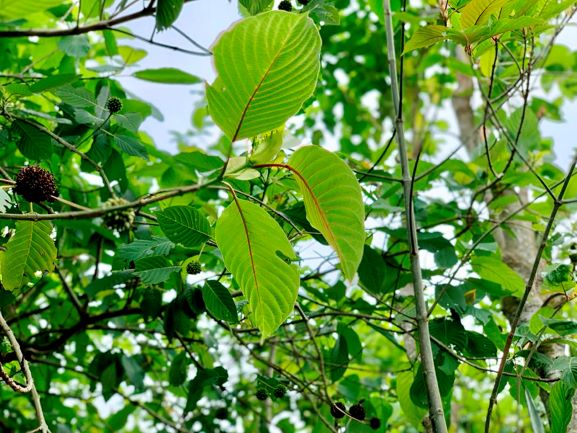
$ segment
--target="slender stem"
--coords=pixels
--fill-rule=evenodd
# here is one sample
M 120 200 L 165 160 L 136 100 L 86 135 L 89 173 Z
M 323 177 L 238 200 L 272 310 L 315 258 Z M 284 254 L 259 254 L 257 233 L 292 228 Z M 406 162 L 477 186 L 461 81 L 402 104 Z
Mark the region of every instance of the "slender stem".
M 485 424 L 485 433 L 489 433 L 490 428 L 492 411 L 496 403 L 499 387 L 507 361 L 509 352 L 525 305 L 533 288 L 541 263 L 541 259 L 553 227 L 558 211 L 563 205 L 563 197 L 568 187 L 577 163 L 577 153 L 573 160 L 561 189 L 555 201 L 546 227 L 543 233 L 541 242 L 535 258 L 533 264 L 523 295 L 518 305 L 514 318 L 511 323 L 511 328 L 508 334 L 500 361 L 497 374 L 489 402 Z
M 424 373 L 429 405 L 429 412 L 435 433 L 447 433 L 447 429 L 441 396 L 437 380 L 428 325 L 427 307 L 425 299 L 418 244 L 416 224 L 411 193 L 413 181 L 409 167 L 404 131 L 403 118 L 397 78 L 397 73 L 393 26 L 391 12 L 390 0 L 384 0 L 385 22 L 387 41 L 387 51 L 393 103 L 396 113 L 396 123 L 397 139 L 402 170 L 405 208 L 405 216 L 407 227 L 407 233 L 410 250 L 411 269 L 413 280 L 413 288 L 416 306 L 416 316 L 420 348 L 420 357 Z
M 24 357 L 22 350 L 12 330 L 0 311 L 0 326 L 7 337 L 16 355 L 16 357 L 21 366 L 27 382 L 27 387 L 30 390 L 32 397 L 37 419 L 40 427 L 32 431 L 38 431 L 44 433 L 51 433 L 46 422 L 42 408 L 39 395 L 35 386 L 32 375 L 30 371 L 28 363 Z

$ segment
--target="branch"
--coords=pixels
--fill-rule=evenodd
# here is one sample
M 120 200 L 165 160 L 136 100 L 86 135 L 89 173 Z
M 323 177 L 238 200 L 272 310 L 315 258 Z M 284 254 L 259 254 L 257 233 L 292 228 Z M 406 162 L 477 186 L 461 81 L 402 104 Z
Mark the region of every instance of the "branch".
M 420 347 L 420 354 L 428 397 L 430 417 L 436 433 L 447 433 L 447 428 L 442 401 L 436 375 L 428 324 L 427 306 L 425 301 L 422 274 L 420 264 L 419 250 L 415 217 L 411 193 L 413 180 L 410 172 L 405 141 L 402 108 L 397 79 L 397 74 L 394 35 L 391 13 L 390 0 L 384 0 L 385 21 L 387 44 L 387 50 L 392 96 L 396 114 L 396 124 L 397 138 L 402 169 L 405 211 L 405 216 L 407 227 L 408 242 L 410 249 L 411 272 L 413 279 L 413 288 L 416 306 L 416 315 Z
M 51 433 L 46 422 L 42 408 L 39 395 L 36 388 L 27 362 L 23 354 L 20 346 L 13 332 L 0 311 L 0 326 L 9 340 L 12 347 L 21 366 L 27 381 L 27 388 L 19 392 L 31 392 L 37 419 L 39 423 L 39 427 L 32 432 Z
M 485 425 L 485 433 L 489 433 L 492 412 L 497 398 L 499 387 L 512 343 L 526 302 L 533 287 L 540 265 L 542 256 L 548 241 L 558 212 L 563 205 L 563 197 L 568 187 L 577 163 L 577 154 L 576 154 L 558 196 L 555 201 L 536 256 L 534 260 L 530 275 L 526 285 L 524 293 L 517 307 L 514 318 L 511 323 L 511 328 L 507 336 L 507 340 L 503 349 L 503 354 L 500 361 L 497 374 L 489 402 Z
M 101 30 L 108 30 L 114 26 L 125 23 L 144 17 L 152 15 L 156 12 L 157 8 L 153 7 L 151 2 L 151 4 L 137 12 L 127 15 L 121 17 L 103 20 L 93 24 L 84 26 L 78 26 L 66 29 L 41 29 L 19 30 L 4 30 L 0 31 L 0 38 L 5 38 L 28 37 L 34 36 L 41 37 L 53 37 L 78 35 Z M 186 3 L 196 0 L 185 0 Z

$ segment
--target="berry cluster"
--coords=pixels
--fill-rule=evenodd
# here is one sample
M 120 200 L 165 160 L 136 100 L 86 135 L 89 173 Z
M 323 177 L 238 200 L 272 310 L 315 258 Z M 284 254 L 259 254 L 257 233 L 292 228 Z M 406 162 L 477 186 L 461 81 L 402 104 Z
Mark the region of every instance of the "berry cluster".
M 332 405 L 330 409 L 330 413 L 332 417 L 338 420 L 344 418 L 347 413 L 350 417 L 355 419 L 359 421 L 364 421 L 366 418 L 366 411 L 361 400 L 361 402 L 352 405 L 347 412 L 345 405 L 341 402 L 337 402 Z M 369 421 L 369 425 L 373 430 L 377 430 L 381 427 L 381 423 L 380 419 L 376 417 L 372 417 Z
M 115 97 L 112 97 L 107 100 L 105 107 L 112 114 L 114 114 L 120 112 L 122 108 L 122 102 L 119 98 Z
M 294 9 L 290 0 L 283 0 L 279 3 L 278 8 L 280 10 L 282 10 L 290 12 Z M 300 5 L 305 6 L 309 3 L 309 0 L 297 0 L 297 1 Z
M 126 208 L 128 209 L 113 210 L 106 213 L 103 217 L 104 222 L 107 227 L 112 230 L 116 230 L 120 232 L 129 230 L 134 222 L 135 216 L 135 211 L 131 208 Z M 105 202 L 103 206 L 105 209 L 127 204 L 129 202 L 122 198 L 111 198 Z
M 202 272 L 202 266 L 200 262 L 195 260 L 188 263 L 186 269 L 187 273 L 191 275 L 196 275 Z
M 54 176 L 48 171 L 37 166 L 28 166 L 21 169 L 16 176 L 16 184 L 14 188 L 14 192 L 20 195 L 29 202 L 35 203 L 39 203 L 46 200 L 50 201 L 54 201 L 59 194 L 56 188 Z
M 278 399 L 284 398 L 286 395 L 287 390 L 285 386 L 281 385 L 278 385 L 277 387 L 273 389 L 272 396 L 273 396 Z M 269 396 L 270 395 L 266 388 L 258 388 L 256 392 L 256 395 L 257 399 L 262 401 L 266 400 Z

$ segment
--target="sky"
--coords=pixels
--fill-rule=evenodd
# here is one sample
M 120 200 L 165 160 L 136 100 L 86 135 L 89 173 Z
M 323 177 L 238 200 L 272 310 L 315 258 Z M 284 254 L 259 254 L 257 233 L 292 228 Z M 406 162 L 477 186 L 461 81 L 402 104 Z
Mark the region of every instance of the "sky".
M 189 85 L 168 85 L 151 83 L 126 76 L 120 79 L 125 88 L 156 106 L 164 115 L 165 120 L 161 122 L 152 118 L 147 119 L 142 128 L 154 138 L 158 147 L 172 152 L 176 152 L 176 144 L 171 135 L 171 131 L 185 132 L 190 128 L 192 112 L 195 102 L 199 101 L 199 92 L 203 92 L 203 84 Z M 221 33 L 240 17 L 236 0 L 197 0 L 186 3 L 175 25 L 201 45 L 210 48 Z M 163 67 L 177 67 L 211 83 L 215 77 L 211 57 L 201 57 L 178 52 L 135 40 L 121 43 L 143 48 L 148 52 L 148 56 L 142 60 L 134 70 Z M 541 125 L 542 136 L 554 138 L 557 161 L 563 168 L 567 168 L 577 146 L 574 119 L 577 119 L 577 101 L 567 101 L 563 107 L 564 122 L 543 121 Z M 136 34 L 147 37 L 151 35 L 154 28 L 154 17 L 147 17 L 131 22 L 128 27 Z M 154 37 L 160 42 L 192 49 L 196 49 L 173 30 L 167 30 Z M 573 47 L 577 38 L 577 19 L 562 32 L 557 42 Z

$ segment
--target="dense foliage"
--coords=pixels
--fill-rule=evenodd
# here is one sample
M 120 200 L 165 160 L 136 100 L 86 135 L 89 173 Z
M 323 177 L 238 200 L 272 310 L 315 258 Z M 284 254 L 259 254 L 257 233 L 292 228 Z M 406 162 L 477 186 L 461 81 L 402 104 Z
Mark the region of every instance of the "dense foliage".
M 577 51 L 556 41 L 577 10 L 575 0 L 464 0 L 409 2 L 405 0 L 238 0 L 242 19 L 223 32 L 209 50 L 187 37 L 192 46 L 163 46 L 195 56 L 212 56 L 217 79 L 210 83 L 168 64 L 145 70 L 137 65 L 148 53 L 131 45 L 131 37 L 162 46 L 161 42 L 131 32 L 126 23 L 154 15 L 156 32 L 170 31 L 188 1 L 22 0 L 0 2 L 0 326 L 0 432 L 421 432 L 577 432 L 577 355 L 574 295 L 577 255 L 572 214 L 577 203 L 576 161 L 557 161 L 554 149 L 573 146 L 570 136 L 562 144 L 540 134 L 544 120 L 563 121 L 564 104 L 577 96 Z M 184 84 L 204 94 L 193 112 L 191 130 L 178 134 L 178 153 L 167 153 L 140 129 L 144 119 L 161 115 L 142 95 L 129 94 L 117 79 L 123 74 L 164 85 Z

